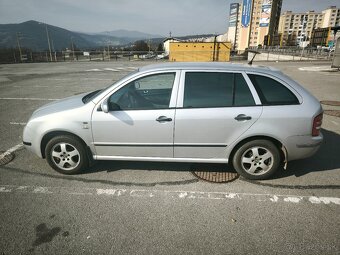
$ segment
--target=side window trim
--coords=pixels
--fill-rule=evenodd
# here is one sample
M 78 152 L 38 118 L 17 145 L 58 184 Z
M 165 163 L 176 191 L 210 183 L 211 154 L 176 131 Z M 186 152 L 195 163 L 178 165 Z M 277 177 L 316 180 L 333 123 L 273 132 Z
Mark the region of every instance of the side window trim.
M 250 79 L 245 72 L 242 72 L 243 77 L 245 80 L 248 86 L 255 101 L 255 103 L 257 106 L 262 105 L 262 103 L 260 99 L 259 95 L 258 95 L 256 90 Z
M 264 76 L 274 80 L 286 87 L 291 93 L 293 93 L 298 100 L 299 102 L 299 104 L 301 104 L 303 100 L 301 95 L 292 87 L 286 82 L 283 80 L 278 78 L 278 77 L 264 73 L 260 73 L 248 71 L 246 73 L 247 78 L 247 82 L 249 79 L 249 81 L 254 88 L 257 95 L 257 92 L 249 77 L 248 78 L 248 74 Z M 262 103 L 260 99 L 261 104 L 262 106 Z

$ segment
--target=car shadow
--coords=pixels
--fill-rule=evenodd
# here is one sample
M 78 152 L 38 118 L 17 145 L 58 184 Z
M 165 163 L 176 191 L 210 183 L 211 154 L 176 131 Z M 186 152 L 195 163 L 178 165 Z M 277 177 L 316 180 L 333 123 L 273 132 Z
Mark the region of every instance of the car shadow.
M 305 159 L 288 162 L 288 166 L 286 170 L 279 171 L 270 179 L 277 179 L 292 176 L 300 177 L 312 172 L 319 172 L 323 171 L 340 169 L 340 135 L 334 132 L 322 128 L 322 133 L 324 137 L 324 140 L 319 150 L 311 157 Z
M 98 161 L 91 167 L 82 173 L 85 174 L 100 172 L 112 172 L 122 170 L 132 170 L 161 171 L 166 171 L 189 172 L 197 171 L 202 172 L 236 172 L 226 164 L 194 163 L 184 163 L 162 162 L 157 162 L 135 161 Z

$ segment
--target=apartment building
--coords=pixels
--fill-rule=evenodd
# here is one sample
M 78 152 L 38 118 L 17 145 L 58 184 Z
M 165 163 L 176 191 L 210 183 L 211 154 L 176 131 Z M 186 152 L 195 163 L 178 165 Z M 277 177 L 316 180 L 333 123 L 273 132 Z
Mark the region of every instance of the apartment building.
M 313 30 L 321 28 L 327 28 L 336 26 L 340 26 L 340 9 L 336 8 L 336 6 L 331 6 L 325 10 L 321 12 L 309 11 L 305 13 L 294 13 L 291 11 L 287 11 L 282 14 L 280 18 L 279 25 L 279 32 L 281 35 L 281 46 L 290 46 L 303 45 L 305 41 L 306 43 L 312 38 Z
M 323 16 L 322 13 L 318 13 L 314 11 L 309 11 L 305 13 L 294 13 L 291 11 L 286 11 L 281 15 L 279 25 L 279 32 L 281 35 L 281 45 L 286 46 L 295 46 L 300 44 L 310 39 L 312 35 L 313 29 L 322 27 Z
M 331 27 L 340 26 L 340 8 L 338 8 L 335 6 L 330 6 L 329 8 L 323 11 L 322 10 L 323 19 L 322 23 L 321 28 Z

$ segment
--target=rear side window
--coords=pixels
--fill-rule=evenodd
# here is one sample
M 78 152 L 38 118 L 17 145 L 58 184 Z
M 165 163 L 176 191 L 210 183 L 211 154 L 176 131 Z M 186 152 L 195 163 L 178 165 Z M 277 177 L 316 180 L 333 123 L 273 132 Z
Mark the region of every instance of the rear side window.
M 252 74 L 248 74 L 248 75 L 252 82 L 260 98 L 263 105 L 288 105 L 299 104 L 299 101 L 295 95 L 286 87 L 282 84 L 275 80 L 271 78 L 264 76 Z
M 218 107 L 245 106 L 256 105 L 246 82 L 241 74 L 237 73 L 209 72 L 186 72 L 185 83 L 183 107 L 186 108 L 195 108 Z

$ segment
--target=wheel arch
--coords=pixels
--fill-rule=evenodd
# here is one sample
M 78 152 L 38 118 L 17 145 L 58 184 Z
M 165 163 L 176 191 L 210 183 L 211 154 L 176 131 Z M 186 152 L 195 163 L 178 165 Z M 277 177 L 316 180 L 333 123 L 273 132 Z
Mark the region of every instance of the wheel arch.
M 260 135 L 256 136 L 248 137 L 238 142 L 233 148 L 229 156 L 228 161 L 228 162 L 232 162 L 234 156 L 237 150 L 244 144 L 251 141 L 256 140 L 266 140 L 270 141 L 279 149 L 281 161 L 282 162 L 286 165 L 286 164 L 288 160 L 287 151 L 283 143 L 276 139 L 269 136 Z
M 48 142 L 53 138 L 57 136 L 63 135 L 67 135 L 72 136 L 79 140 L 84 146 L 84 147 L 86 150 L 88 155 L 92 154 L 91 150 L 90 149 L 83 139 L 79 136 L 73 133 L 65 131 L 52 131 L 44 135 L 41 141 L 40 147 L 42 158 L 44 158 L 46 157 L 45 152 L 46 147 Z

